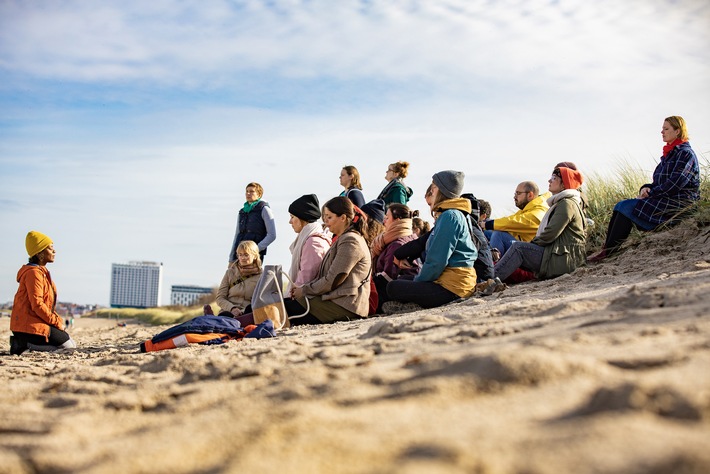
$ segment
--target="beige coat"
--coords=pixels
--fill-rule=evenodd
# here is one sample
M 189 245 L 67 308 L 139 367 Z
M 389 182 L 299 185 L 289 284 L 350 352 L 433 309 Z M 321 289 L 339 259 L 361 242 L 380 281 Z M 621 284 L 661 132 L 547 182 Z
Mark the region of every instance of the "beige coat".
M 345 309 L 362 317 L 367 317 L 369 309 L 371 257 L 369 248 L 363 237 L 355 232 L 346 232 L 338 238 L 325 255 L 322 262 L 316 279 L 303 286 L 304 296 L 311 296 L 321 295 L 324 301 L 332 301 Z
M 243 279 L 236 262 L 230 265 L 223 278 L 218 290 L 216 301 L 221 310 L 231 312 L 235 307 L 243 312 L 244 308 L 251 303 L 251 299 L 255 289 L 256 285 L 259 280 L 261 273 L 247 277 Z

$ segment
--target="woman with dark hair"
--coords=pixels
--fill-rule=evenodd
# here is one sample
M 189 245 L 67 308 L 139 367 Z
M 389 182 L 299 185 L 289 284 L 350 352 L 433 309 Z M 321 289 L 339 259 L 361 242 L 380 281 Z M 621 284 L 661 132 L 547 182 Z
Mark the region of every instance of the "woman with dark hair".
M 362 190 L 362 186 L 359 172 L 355 166 L 348 165 L 341 168 L 340 179 L 340 183 L 344 190 L 340 195 L 349 198 L 354 205 L 361 208 L 365 203 L 365 199 Z
M 661 131 L 662 138 L 666 144 L 663 148 L 663 154 L 653 174 L 653 182 L 642 186 L 636 198 L 623 200 L 615 205 L 609 224 L 606 240 L 601 250 L 586 260 L 591 263 L 599 262 L 616 252 L 629 235 L 633 226 L 646 231 L 652 230 L 660 225 L 670 221 L 685 209 L 700 199 L 700 173 L 698 160 L 688 141 L 689 137 L 685 120 L 679 116 L 670 116 L 665 119 Z
M 56 253 L 52 241 L 48 236 L 36 231 L 31 231 L 27 234 L 25 243 L 27 252 L 30 258 L 28 264 L 22 266 L 18 272 L 17 279 L 19 287 L 15 295 L 11 316 L 10 328 L 14 335 L 10 337 L 10 354 L 19 355 L 27 350 L 46 351 L 54 351 L 60 349 L 76 349 L 76 343 L 64 330 L 64 319 L 58 315 L 55 309 L 57 301 L 57 290 L 46 264 L 54 262 Z
M 416 262 L 411 268 L 401 270 L 395 263 L 395 251 L 405 244 L 417 238 L 412 229 L 412 218 L 418 215 L 418 211 L 412 212 L 406 205 L 398 204 L 391 204 L 388 208 L 384 220 L 384 231 L 375 238 L 370 246 L 375 272 L 374 280 L 378 296 L 378 313 L 382 313 L 382 305 L 388 300 L 386 290 L 388 282 L 396 279 L 401 275 L 409 275 L 414 276 L 419 270 L 419 266 Z
M 436 219 L 433 229 L 426 242 L 426 259 L 419 273 L 411 280 L 399 279 L 391 281 L 387 286 L 387 293 L 390 300 L 406 303 L 414 303 L 425 308 L 437 307 L 472 294 L 476 284 L 476 273 L 474 266 L 477 256 L 477 250 L 472 239 L 469 223 L 469 216 L 471 212 L 471 200 L 461 197 L 464 181 L 464 172 L 448 170 L 439 172 L 433 175 L 429 199 L 432 214 Z
M 551 176 L 548 189 L 553 194 L 547 201 L 549 208 L 542 218 L 536 235 L 531 242 L 515 241 L 495 265 L 495 274 L 501 281 L 505 280 L 519 268 L 535 273 L 539 279 L 553 278 L 573 271 L 584 263 L 585 245 L 586 241 L 585 230 L 586 221 L 579 189 L 584 181 L 581 173 L 575 169 L 564 167 L 555 167 Z
M 403 183 L 403 179 L 407 176 L 408 172 L 409 162 L 400 161 L 389 165 L 385 177 L 388 183 L 379 195 L 377 199 L 382 199 L 386 206 L 392 203 L 397 203 L 406 205 L 413 194 L 412 189 L 408 187 Z
M 316 278 L 301 286 L 295 286 L 291 292 L 292 298 L 286 298 L 284 302 L 288 315 L 300 315 L 289 321 L 291 325 L 328 323 L 366 318 L 369 311 L 371 259 L 368 243 L 364 237 L 367 233 L 367 219 L 357 207 L 356 209 L 347 197 L 339 196 L 328 201 L 323 207 L 323 222 L 334 236 L 333 243 L 324 256 Z M 237 318 L 243 326 L 254 324 L 253 314 L 246 314 Z M 307 312 L 306 308 L 310 309 L 305 316 L 299 316 Z

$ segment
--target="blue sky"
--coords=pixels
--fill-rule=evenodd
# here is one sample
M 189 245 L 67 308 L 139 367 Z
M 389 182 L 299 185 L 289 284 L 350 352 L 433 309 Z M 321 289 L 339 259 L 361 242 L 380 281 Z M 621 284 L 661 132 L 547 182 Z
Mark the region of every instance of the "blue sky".
M 677 114 L 687 118 L 695 151 L 709 155 L 710 145 L 710 4 L 706 1 L 354 1 L 183 1 L 25 2 L 0 0 L 0 287 L 0 302 L 10 301 L 16 290 L 16 270 L 25 262 L 24 237 L 29 229 L 39 230 L 54 238 L 58 261 L 51 267 L 62 301 L 108 304 L 111 263 L 141 260 L 164 262 L 164 302 L 168 302 L 170 284 L 217 285 L 222 277 L 246 183 L 260 181 L 277 219 L 278 238 L 267 255 L 267 263 L 290 264 L 288 246 L 296 236 L 287 224 L 289 203 L 302 194 L 315 192 L 323 202 L 341 191 L 337 179 L 342 165 L 355 164 L 363 176 L 365 197 L 374 199 L 384 185 L 386 165 L 402 159 L 412 164 L 407 182 L 416 192 L 410 206 L 425 211 L 423 193 L 433 173 L 444 168 L 466 172 L 466 190 L 492 202 L 495 216 L 513 212 L 512 193 L 517 182 L 531 178 L 543 187 L 555 162 L 574 160 L 584 173 L 610 174 L 621 159 L 633 160 L 651 172 L 661 151 L 660 128 L 664 117 Z

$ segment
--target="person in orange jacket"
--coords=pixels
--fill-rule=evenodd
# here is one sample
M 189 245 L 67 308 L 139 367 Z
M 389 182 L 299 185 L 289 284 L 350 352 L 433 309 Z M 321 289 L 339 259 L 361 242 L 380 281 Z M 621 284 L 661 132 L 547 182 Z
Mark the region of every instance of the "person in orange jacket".
M 52 239 L 38 231 L 30 231 L 26 237 L 26 249 L 30 258 L 28 264 L 22 266 L 18 272 L 17 279 L 19 287 L 15 296 L 11 317 L 10 328 L 13 334 L 10 338 L 10 354 L 19 355 L 27 350 L 48 351 L 76 348 L 76 343 L 64 329 L 64 320 L 56 313 L 57 290 L 46 265 L 55 261 L 55 252 Z

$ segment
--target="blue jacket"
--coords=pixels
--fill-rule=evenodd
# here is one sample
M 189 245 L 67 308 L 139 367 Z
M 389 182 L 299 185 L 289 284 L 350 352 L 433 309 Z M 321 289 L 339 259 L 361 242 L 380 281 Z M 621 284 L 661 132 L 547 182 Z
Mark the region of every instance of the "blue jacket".
M 233 336 L 240 336 L 246 334 L 238 320 L 227 317 L 206 315 L 196 317 L 190 320 L 172 327 L 154 336 L 151 340 L 154 344 L 184 334 L 207 334 L 211 333 L 222 334 Z M 271 320 L 267 320 L 257 326 L 257 329 L 245 336 L 259 338 L 276 336 Z
M 670 151 L 666 157 L 662 158 L 653 173 L 653 183 L 642 186 L 651 188 L 649 198 L 639 200 L 634 209 L 633 214 L 657 226 L 669 220 L 677 213 L 699 199 L 700 175 L 698 160 L 689 143 L 685 141 Z
M 426 260 L 419 274 L 415 277 L 413 281 L 435 281 L 442 273 L 446 267 L 473 267 L 477 257 L 477 249 L 472 240 L 467 215 L 471 210 L 470 201 L 464 198 L 459 198 L 444 201 L 441 206 L 445 210 L 440 214 L 426 243 Z

